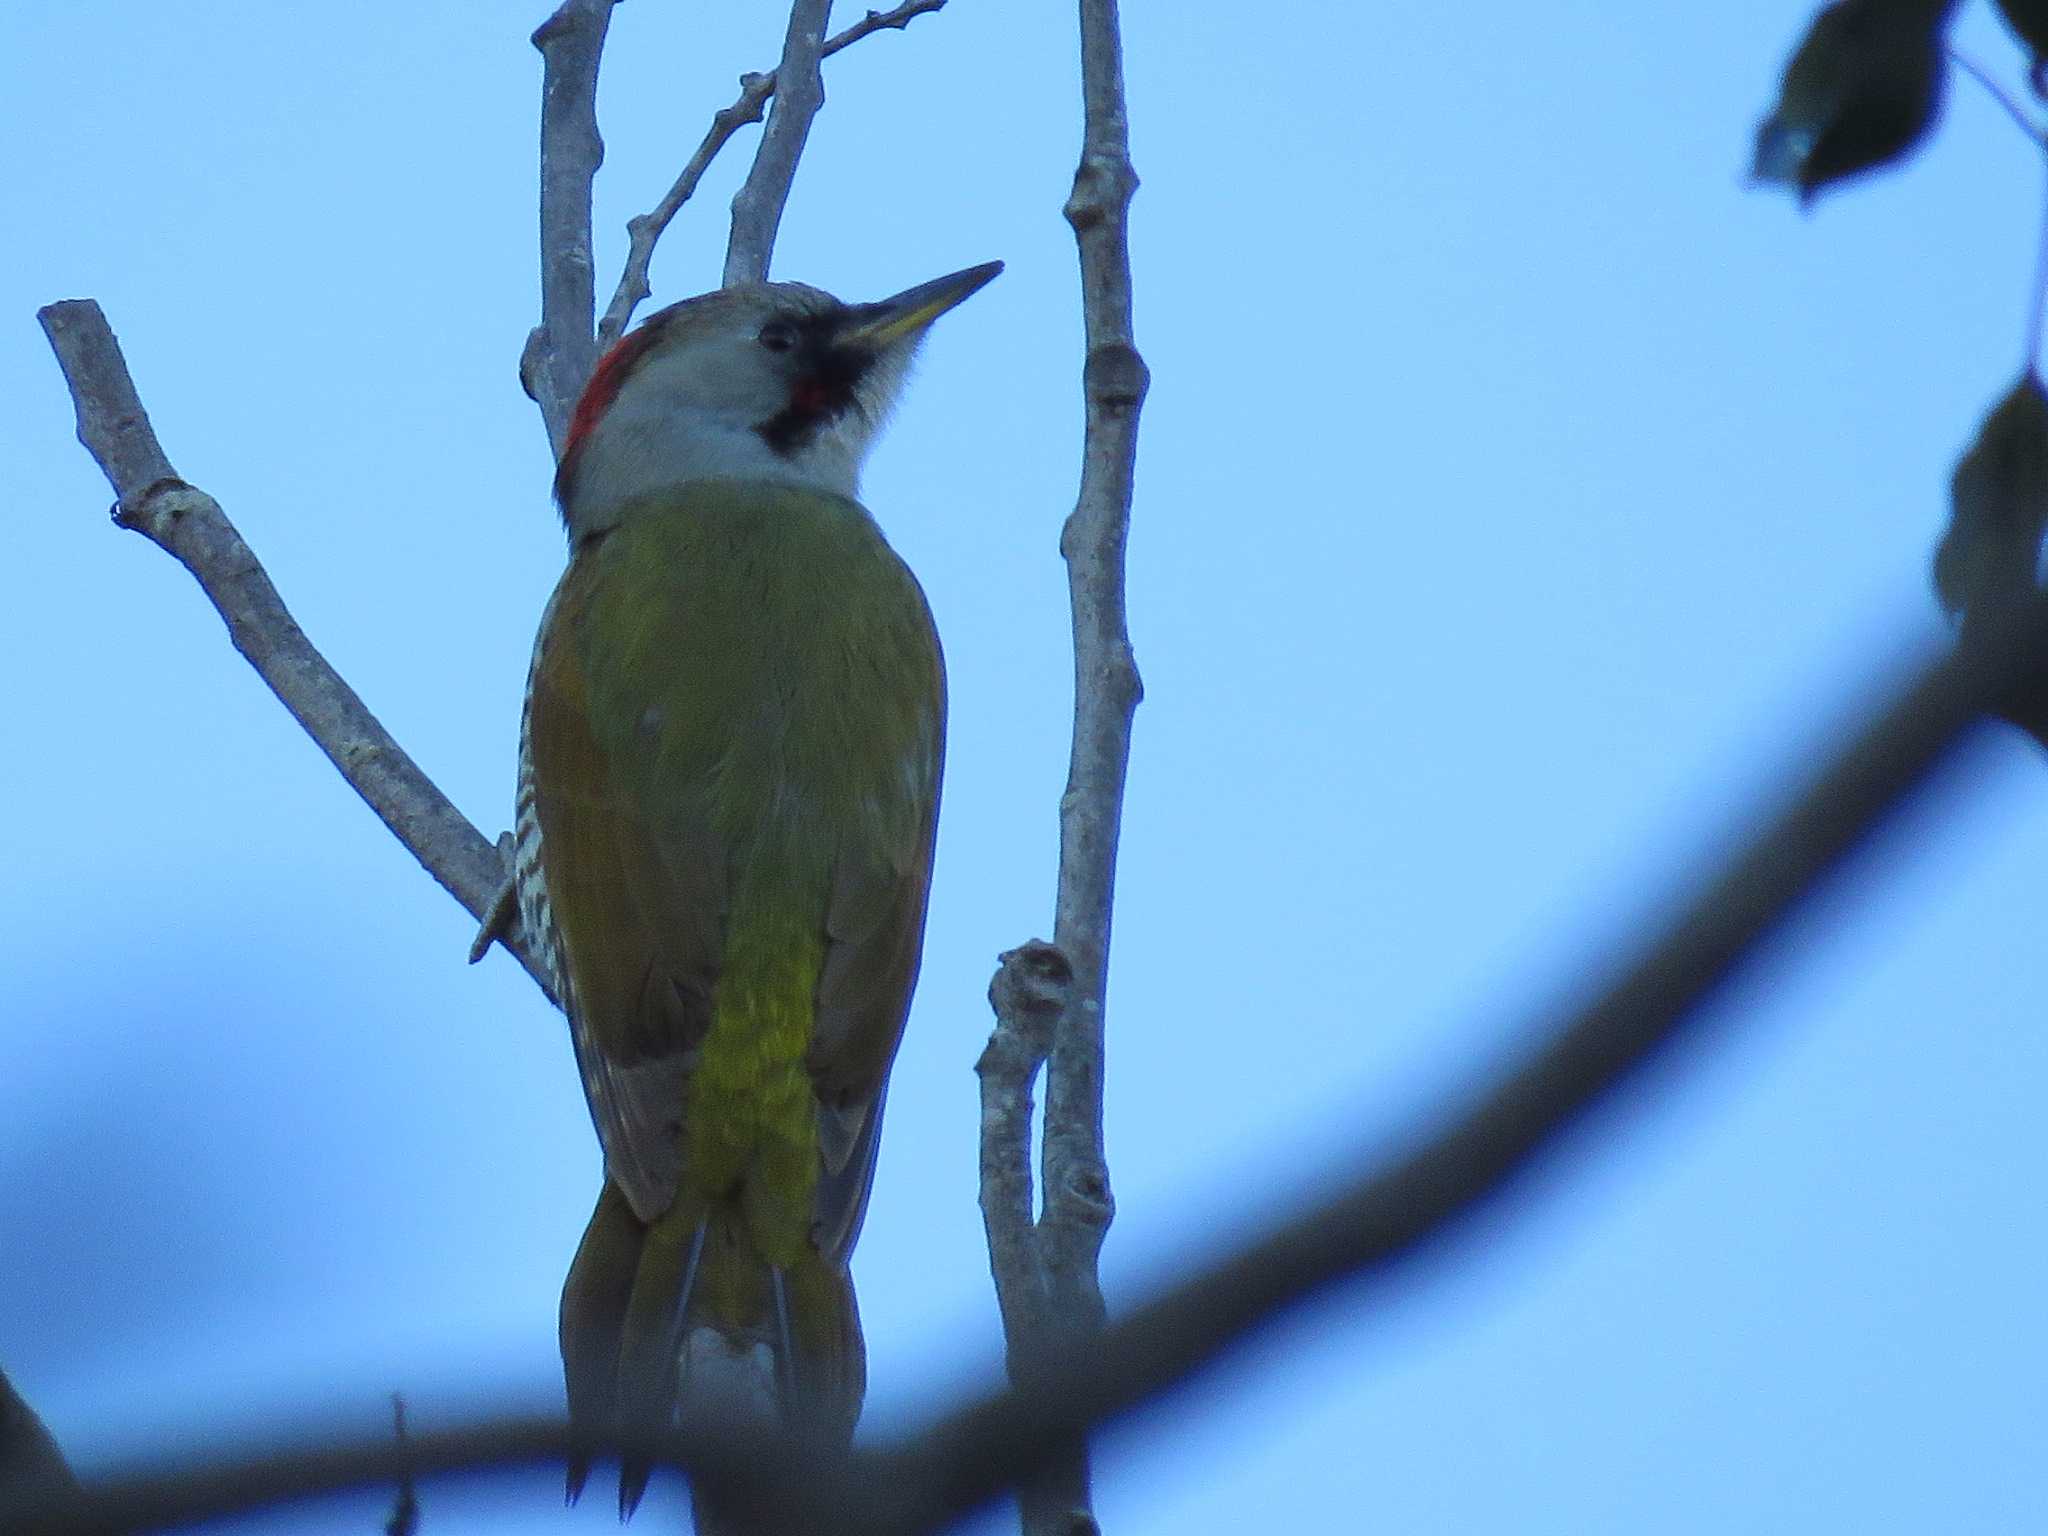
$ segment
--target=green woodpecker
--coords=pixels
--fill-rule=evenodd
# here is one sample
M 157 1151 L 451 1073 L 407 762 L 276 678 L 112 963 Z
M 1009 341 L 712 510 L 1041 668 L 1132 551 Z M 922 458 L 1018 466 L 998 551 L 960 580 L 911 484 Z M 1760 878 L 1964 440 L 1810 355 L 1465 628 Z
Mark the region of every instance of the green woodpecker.
M 792 282 L 724 289 L 657 312 L 601 359 L 576 409 L 555 482 L 572 555 L 542 619 L 525 700 L 516 823 L 517 890 L 523 926 L 555 975 L 605 1162 L 605 1183 L 564 1287 L 560 1338 L 571 1416 L 592 1431 L 762 1414 L 814 1434 L 849 1437 L 865 1392 L 865 1358 L 849 1267 L 874 1171 L 886 1087 L 919 966 L 943 759 L 945 688 L 941 651 L 921 589 L 856 497 L 858 470 L 930 323 L 997 275 L 992 262 L 862 306 Z M 638 1501 L 645 1470 L 622 1471 L 622 1512 Z

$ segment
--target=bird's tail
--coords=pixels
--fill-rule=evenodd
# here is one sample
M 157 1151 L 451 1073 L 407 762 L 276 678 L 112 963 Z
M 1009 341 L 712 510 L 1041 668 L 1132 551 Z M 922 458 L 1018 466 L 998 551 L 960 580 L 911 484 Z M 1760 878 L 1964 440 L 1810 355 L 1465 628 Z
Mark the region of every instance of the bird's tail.
M 776 1267 L 761 1256 L 738 1207 L 692 1207 L 682 1199 L 652 1225 L 641 1223 L 607 1181 L 570 1271 L 561 1306 L 561 1344 L 572 1422 L 600 1443 L 625 1428 L 705 1425 L 799 1434 L 839 1446 L 849 1441 L 865 1392 L 865 1353 L 851 1273 L 807 1248 L 790 1264 Z M 630 1514 L 644 1490 L 649 1468 L 630 1459 L 621 1466 L 620 1512 Z M 697 1494 L 700 1533 L 745 1530 L 700 1489 Z M 579 1495 L 589 1466 L 576 1461 L 569 1468 L 569 1497 Z

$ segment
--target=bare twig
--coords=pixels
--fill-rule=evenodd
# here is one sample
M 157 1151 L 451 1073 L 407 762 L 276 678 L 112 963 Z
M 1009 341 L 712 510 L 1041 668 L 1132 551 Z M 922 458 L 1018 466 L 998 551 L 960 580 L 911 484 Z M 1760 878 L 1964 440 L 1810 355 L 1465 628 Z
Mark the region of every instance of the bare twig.
M 683 204 L 693 195 L 706 170 L 729 139 L 743 126 L 759 121 L 776 89 L 777 71 L 742 74 L 740 94 L 731 105 L 717 112 L 707 133 L 670 189 L 649 213 L 632 218 L 628 224 L 629 250 L 620 281 L 599 325 L 597 339 L 600 353 L 624 334 L 638 305 L 649 296 L 649 269 L 655 246 Z M 917 16 L 942 9 L 947 0 L 906 0 L 887 12 L 870 10 L 863 19 L 827 40 L 820 51 L 821 61 L 879 30 L 904 28 Z
M 775 72 L 777 84 L 774 102 L 746 181 L 733 200 L 731 232 L 721 281 L 724 287 L 766 281 L 775 238 L 809 129 L 824 100 L 821 60 L 831 0 L 793 0 L 782 56 Z
M 1046 1288 L 1034 1233 L 1031 1152 L 1032 1082 L 1049 1053 L 1058 1024 L 1072 1002 L 1074 977 L 1071 965 L 1055 946 L 1034 941 L 1002 955 L 988 995 L 998 1023 L 976 1067 L 981 1087 L 979 1196 L 1012 1378 L 1020 1381 L 1050 1364 L 1040 1351 L 1047 1341 Z
M 2044 196 L 2040 225 L 2037 232 L 2035 258 L 2023 349 L 2022 367 L 2027 373 L 2039 372 L 2044 329 L 2048 327 L 2048 196 Z
M 178 478 L 154 434 L 117 343 L 96 302 L 74 299 L 48 306 L 38 313 L 75 401 L 79 438 L 106 474 L 118 499 L 113 515 L 118 524 L 148 537 L 192 572 L 227 624 L 230 639 L 355 790 L 431 875 L 472 914 L 482 918 L 495 899 L 505 873 L 498 850 L 469 823 L 398 745 L 309 641 L 289 612 L 255 556 L 213 498 Z M 552 985 L 521 942 L 511 948 L 545 992 Z
M 2044 201 L 2023 343 L 2022 368 L 2031 373 L 2039 367 L 2044 331 L 2048 323 L 2048 201 Z M 1972 58 L 1951 46 L 1946 51 L 1951 61 L 1976 82 L 2006 114 L 2035 149 L 2048 157 L 2048 131 L 2034 121 L 2017 99 Z
M 1735 1014 L 1705 1007 L 1946 764 L 1976 722 L 2035 681 L 2048 645 L 2048 598 L 2036 598 L 1991 618 L 1981 633 L 1914 677 L 1813 776 L 1789 806 L 1708 881 L 1653 910 L 1677 912 L 1622 961 L 1596 970 L 1617 976 L 1584 1009 L 1526 1035 L 1542 1043 L 1418 1149 L 1378 1169 L 1346 1156 L 1308 1183 L 1337 1192 L 1108 1325 L 1087 1351 L 1070 1352 L 1046 1378 L 966 1403 L 901 1440 L 838 1461 L 792 1446 L 770 1464 L 713 1431 L 628 1447 L 656 1462 L 710 1473 L 751 1493 L 788 1530 L 829 1529 L 841 1536 L 903 1536 L 932 1530 L 988 1503 L 1089 1429 L 1163 1402 L 1168 1394 L 1298 1304 L 1340 1282 L 1385 1281 L 1427 1244 L 1450 1235 L 1478 1210 L 1523 1190 L 1544 1155 L 1652 1065 Z M 96 1533 L 190 1522 L 393 1478 L 409 1462 L 418 1472 L 555 1462 L 593 1448 L 559 1421 L 509 1420 L 414 1437 L 402 1452 L 386 1437 L 156 1471 L 96 1484 L 84 1509 L 56 1504 L 28 1532 Z
M 531 36 L 543 59 L 540 198 L 541 322 L 529 336 L 519 364 L 522 384 L 541 410 L 554 452 L 560 457 L 572 412 L 596 360 L 594 266 L 592 252 L 592 186 L 604 152 L 594 108 L 598 73 L 614 0 L 566 0 Z
M 990 995 L 998 1018 L 982 1069 L 982 1200 L 1012 1379 L 1022 1385 L 1042 1378 L 1104 1319 L 1096 1261 L 1114 1209 L 1102 1136 L 1103 1022 L 1117 852 L 1133 715 L 1142 692 L 1125 621 L 1125 555 L 1133 490 L 1137 425 L 1149 375 L 1133 341 L 1127 214 L 1138 182 L 1129 157 L 1116 0 L 1082 0 L 1080 11 L 1084 120 L 1084 151 L 1065 210 L 1079 248 L 1086 342 L 1083 378 L 1086 416 L 1081 487 L 1060 543 L 1068 568 L 1075 650 L 1075 718 L 1068 784 L 1061 803 L 1061 851 L 1053 949 L 1066 973 L 1052 1027 L 1026 1033 L 1033 1016 L 1015 1001 L 1025 993 L 1012 971 L 1029 949 L 1007 954 Z M 1063 1536 L 1093 1528 L 1086 1446 L 1077 1442 L 1049 1460 L 1022 1491 L 1021 1514 L 1025 1536 Z M 1029 1177 L 1016 1175 L 1020 1135 L 1028 1137 L 1031 1080 L 1047 1065 L 1042 1214 L 1027 1235 L 1016 1232 L 1019 1184 L 1028 1220 Z
M 1105 1311 L 1096 1267 L 1114 1209 L 1103 1142 L 1104 1011 L 1117 853 L 1133 716 L 1142 692 L 1125 618 L 1125 556 L 1133 491 L 1137 429 L 1149 374 L 1133 340 L 1128 210 L 1138 182 L 1129 158 L 1117 0 L 1080 0 L 1084 125 L 1083 153 L 1064 212 L 1077 237 L 1087 349 L 1083 375 L 1086 421 L 1080 490 L 1060 543 L 1068 568 L 1075 650 L 1075 718 L 1068 783 L 1063 797 L 1055 943 L 1074 973 L 1071 992 L 1043 1051 L 1008 1082 L 1006 1101 L 994 1103 L 984 1078 L 984 1176 L 988 1174 L 989 1121 L 1028 1115 L 1029 1080 L 1041 1060 L 1048 1064 L 1042 1171 L 1044 1206 L 1032 1243 L 1042 1301 L 1035 1323 L 1043 1338 L 1024 1338 L 1033 1313 L 1006 1300 L 1003 1319 L 1014 1380 L 1020 1363 L 1070 1352 L 1101 1324 Z M 1021 1513 L 1026 1536 L 1048 1536 L 1093 1528 L 1086 1447 L 1078 1443 L 1050 1462 L 1024 1490 Z M 990 1229 L 999 1293 L 1025 1291 L 1018 1277 L 1005 1279 Z M 991 1054 L 1015 1026 L 1000 1007 Z
M 2022 134 L 2040 148 L 2044 142 L 2044 130 L 2035 123 L 2015 98 L 2000 85 L 1985 68 L 1968 56 L 1951 46 L 1946 51 L 1951 61 L 1978 83 L 1982 88 L 2004 111 L 2017 126 Z
M 1066 210 L 1080 248 L 1087 352 L 1084 373 L 1087 421 L 1078 505 L 1063 531 L 1076 645 L 1076 721 L 1067 789 L 1062 799 L 1061 850 L 1055 941 L 1075 967 L 1078 995 L 1054 1038 L 1048 1085 L 1046 1152 L 1047 1210 L 1041 1225 L 1056 1305 L 1063 1286 L 1092 1290 L 1094 1257 L 1109 1215 L 1101 1149 L 1101 1047 L 1116 860 L 1133 713 L 1142 693 L 1125 619 L 1125 559 L 1133 486 L 1138 415 L 1148 384 L 1148 371 L 1132 341 L 1131 284 L 1126 215 L 1137 181 L 1128 156 L 1115 0 L 1081 0 L 1087 128 L 1082 162 Z

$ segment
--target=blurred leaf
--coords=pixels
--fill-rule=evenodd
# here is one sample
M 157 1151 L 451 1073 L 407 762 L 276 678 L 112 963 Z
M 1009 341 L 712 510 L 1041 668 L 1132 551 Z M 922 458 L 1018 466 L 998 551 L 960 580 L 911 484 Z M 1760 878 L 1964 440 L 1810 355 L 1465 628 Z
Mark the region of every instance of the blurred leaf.
M 1821 10 L 1786 68 L 1777 105 L 1758 129 L 1753 175 L 1760 181 L 1795 186 L 1804 205 L 1824 186 L 1897 159 L 1918 144 L 1935 116 L 1945 76 L 1942 30 L 1955 0 L 1842 0 Z
M 1945 609 L 1960 621 L 1965 640 L 1984 617 L 2040 589 L 2041 545 L 2048 523 L 2048 398 L 2038 377 L 2029 370 L 1986 419 L 1953 475 L 1951 521 L 1934 557 L 1935 586 Z M 2048 665 L 2044 667 L 1997 712 L 2048 747 Z
M 1952 617 L 1963 618 L 2024 596 L 2037 589 L 2042 537 L 2048 529 L 2048 399 L 2038 378 L 2029 371 L 1990 414 L 1953 474 L 1951 522 L 1936 552 L 1933 575 L 1940 600 Z

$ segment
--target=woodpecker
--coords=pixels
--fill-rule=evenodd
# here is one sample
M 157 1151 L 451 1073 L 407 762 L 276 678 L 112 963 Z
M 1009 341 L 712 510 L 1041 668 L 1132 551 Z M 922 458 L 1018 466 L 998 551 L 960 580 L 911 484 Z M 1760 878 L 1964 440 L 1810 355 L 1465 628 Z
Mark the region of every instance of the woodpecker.
M 555 976 L 604 1159 L 605 1181 L 562 1293 L 560 1340 L 571 1417 L 592 1434 L 752 1415 L 845 1442 L 865 1397 L 865 1355 L 848 1264 L 869 1198 L 889 1073 L 919 967 L 941 781 L 946 709 L 943 656 L 921 588 L 857 498 L 858 472 L 930 324 L 1002 270 L 991 262 L 858 306 L 796 282 L 730 287 L 656 312 L 601 358 L 576 408 L 554 482 L 571 556 L 540 623 L 523 712 L 516 819 L 516 889 L 523 928 Z M 637 1504 L 647 1472 L 621 1468 L 621 1514 Z M 588 1469 L 570 1469 L 572 1499 Z

